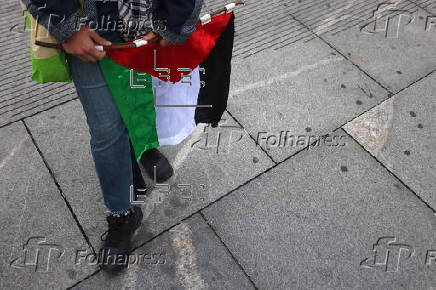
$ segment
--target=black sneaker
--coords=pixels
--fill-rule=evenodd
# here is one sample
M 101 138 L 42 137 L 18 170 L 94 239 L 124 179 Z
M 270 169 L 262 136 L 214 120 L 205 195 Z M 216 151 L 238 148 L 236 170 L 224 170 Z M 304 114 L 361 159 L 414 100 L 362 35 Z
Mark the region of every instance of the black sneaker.
M 171 165 L 165 156 L 156 149 L 150 149 L 143 153 L 141 160 L 141 164 L 142 164 L 147 174 L 154 180 L 154 169 L 156 166 L 156 183 L 160 183 L 164 182 L 170 178 L 174 173 L 173 169 Z
M 143 216 L 142 209 L 135 205 L 128 215 L 115 216 L 111 215 L 107 217 L 108 226 L 108 230 L 104 235 L 107 233 L 106 238 L 103 240 L 104 242 L 99 254 L 99 261 L 102 268 L 108 271 L 118 271 L 127 268 L 129 261 L 129 256 L 131 249 L 131 239 L 136 230 L 140 226 Z

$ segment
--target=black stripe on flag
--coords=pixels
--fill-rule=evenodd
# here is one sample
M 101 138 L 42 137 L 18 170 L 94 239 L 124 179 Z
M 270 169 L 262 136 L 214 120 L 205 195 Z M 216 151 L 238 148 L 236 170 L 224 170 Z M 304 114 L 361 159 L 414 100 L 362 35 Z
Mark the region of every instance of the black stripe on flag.
M 231 63 L 233 48 L 235 27 L 234 29 L 234 14 L 220 37 L 217 41 L 215 46 L 205 61 L 199 67 L 206 69 L 204 74 L 200 72 L 200 77 L 201 81 L 205 82 L 205 86 L 200 89 L 197 105 L 212 105 L 212 108 L 204 107 L 197 107 L 195 115 L 195 123 L 208 123 L 212 125 L 212 127 L 216 127 L 227 107 L 230 84 L 231 67 Z

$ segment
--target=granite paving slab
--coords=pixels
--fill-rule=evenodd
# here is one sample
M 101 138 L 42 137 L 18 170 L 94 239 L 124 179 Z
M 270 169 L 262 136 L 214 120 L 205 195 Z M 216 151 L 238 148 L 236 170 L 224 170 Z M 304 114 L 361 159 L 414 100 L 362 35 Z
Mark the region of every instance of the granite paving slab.
M 0 289 L 57 289 L 66 288 L 95 271 L 97 266 L 77 259 L 79 253 L 91 257 L 93 252 L 86 242 L 54 182 L 24 127 L 22 123 L 16 123 L 0 129 L 0 171 L 1 181 L 0 185 L 1 207 L 0 215 L 1 219 L 0 254 Z
M 39 84 L 31 80 L 32 71 L 29 50 L 29 32 L 24 30 L 24 20 L 22 16 L 22 10 L 19 4 L 21 0 L 14 0 L 12 1 L 3 1 L 0 5 L 0 12 L 1 16 L 0 25 L 1 52 L 0 57 L 0 127 L 63 103 L 77 97 L 77 96 L 71 83 L 53 83 Z
M 436 209 L 436 145 L 436 76 L 434 73 L 424 79 L 344 126 L 344 129 L 360 143 L 373 155 L 403 181 L 434 209 Z
M 430 13 L 432 13 L 434 16 L 436 13 L 436 1 L 434 0 L 410 0 L 413 2 L 417 5 Z M 434 19 L 433 17 L 432 19 Z
M 354 26 L 341 25 L 338 29 L 331 31 L 330 24 L 341 20 L 341 17 L 333 17 L 326 23 L 322 23 L 312 26 L 312 30 L 323 38 L 376 80 L 389 90 L 395 93 L 405 88 L 434 70 L 436 65 L 436 60 L 433 56 L 433 49 L 436 44 L 436 40 L 434 36 L 435 28 L 428 20 L 431 15 L 411 2 L 402 0 L 394 1 L 378 1 L 364 2 L 372 4 L 366 6 L 364 10 L 355 14 L 347 14 L 347 18 L 355 18 Z M 341 3 L 347 2 L 350 8 L 359 4 L 360 1 L 341 1 Z
M 144 224 L 140 229 L 136 242 L 141 243 L 166 229 L 259 174 L 274 164 L 268 156 L 255 145 L 254 141 L 227 115 L 218 128 L 201 126 L 183 143 L 174 147 L 162 147 L 162 151 L 166 154 L 175 169 L 175 176 L 165 185 L 155 185 L 153 180 L 147 179 L 152 189 L 147 197 L 139 196 L 137 201 L 142 202 L 145 218 Z M 78 100 L 26 119 L 30 130 L 35 138 L 71 204 L 74 211 L 93 245 L 100 246 L 100 236 L 106 229 L 105 210 L 89 147 L 89 135 L 84 115 Z
M 436 242 L 436 217 L 430 209 L 382 166 L 356 142 L 348 139 L 345 146 L 322 146 L 302 152 L 244 186 L 202 211 L 208 221 L 259 289 L 430 289 L 436 287 L 435 262 L 431 257 L 435 254 Z M 336 132 L 337 137 L 344 132 Z
M 265 150 L 269 152 L 275 161 L 282 161 L 296 152 L 304 148 L 319 137 L 330 132 L 379 103 L 387 97 L 387 92 L 348 61 L 336 53 L 327 45 L 318 39 L 307 44 L 301 43 L 270 53 L 260 53 L 243 61 L 234 61 L 232 76 L 231 96 L 229 102 L 229 111 Z
M 199 214 L 195 214 L 194 216 L 183 222 L 136 251 L 130 258 L 131 263 L 126 271 L 121 275 L 115 276 L 102 272 L 78 285 L 74 289 L 120 289 L 254 289 L 253 285 L 233 260 L 231 256 L 210 228 Z

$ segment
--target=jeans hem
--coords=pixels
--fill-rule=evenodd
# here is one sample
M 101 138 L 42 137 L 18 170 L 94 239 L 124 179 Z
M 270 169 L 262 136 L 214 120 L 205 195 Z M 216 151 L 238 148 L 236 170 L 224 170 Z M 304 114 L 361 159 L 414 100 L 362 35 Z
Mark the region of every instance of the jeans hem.
M 132 204 L 128 209 L 116 211 L 110 211 L 110 214 L 113 215 L 119 215 L 128 213 L 134 206 Z

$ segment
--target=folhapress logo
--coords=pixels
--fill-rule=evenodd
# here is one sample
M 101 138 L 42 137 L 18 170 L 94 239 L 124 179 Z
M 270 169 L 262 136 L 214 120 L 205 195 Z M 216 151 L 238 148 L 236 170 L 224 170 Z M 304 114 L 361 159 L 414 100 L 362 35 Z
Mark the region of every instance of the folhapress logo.
M 62 265 L 68 267 L 85 265 L 86 266 L 93 266 L 100 265 L 104 263 L 109 264 L 114 264 L 116 263 L 132 265 L 154 265 L 159 266 L 167 263 L 167 254 L 162 252 L 156 253 L 147 252 L 141 253 L 137 251 L 128 255 L 119 255 L 110 251 L 103 251 L 100 256 L 87 247 L 83 249 L 62 247 L 60 244 L 49 243 L 47 238 L 39 236 L 29 238 L 22 246 L 16 257 L 9 261 L 9 267 L 27 272 L 31 271 L 39 273 L 47 273 L 55 270 Z
M 31 268 L 36 272 L 50 272 L 50 264 L 61 259 L 65 252 L 64 248 L 62 246 L 55 244 L 47 243 L 47 239 L 44 237 L 30 237 L 27 241 L 22 247 L 23 248 L 20 256 L 14 259 L 10 262 L 10 266 L 18 269 Z
M 387 272 L 397 272 L 399 268 L 400 261 L 406 260 L 410 258 L 414 255 L 414 249 L 409 245 L 400 243 L 396 243 L 396 237 L 383 237 L 378 239 L 377 243 L 373 245 L 373 256 L 369 258 L 364 259 L 359 265 L 363 268 L 378 268 L 382 269 Z
M 364 269 L 378 269 L 387 272 L 398 272 L 401 268 L 401 264 L 409 260 L 413 257 L 414 262 L 418 261 L 426 266 L 436 266 L 436 250 L 428 250 L 424 253 L 416 254 L 414 248 L 408 244 L 398 243 L 395 237 L 380 237 L 373 246 L 373 255 L 370 257 L 365 259 L 360 263 L 360 267 Z
M 377 8 L 373 11 L 372 16 L 367 23 L 360 27 L 360 31 L 369 34 L 379 33 L 383 33 L 386 38 L 398 38 L 401 29 L 405 26 L 409 25 L 415 21 L 415 15 L 411 12 L 407 10 L 403 9 L 399 9 L 397 3 L 385 2 L 377 5 Z

